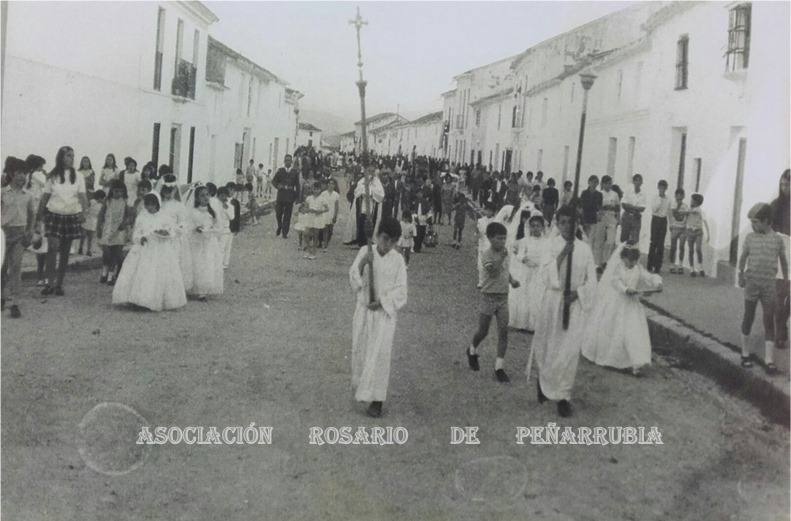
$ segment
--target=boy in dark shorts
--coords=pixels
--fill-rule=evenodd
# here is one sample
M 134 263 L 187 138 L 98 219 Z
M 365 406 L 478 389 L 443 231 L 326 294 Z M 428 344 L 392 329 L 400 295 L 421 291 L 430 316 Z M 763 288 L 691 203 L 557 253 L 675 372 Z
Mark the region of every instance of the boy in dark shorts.
M 486 227 L 486 235 L 491 246 L 481 254 L 481 259 L 483 268 L 478 329 L 473 337 L 471 345 L 467 351 L 468 363 L 471 370 L 478 372 L 479 368 L 477 348 L 487 336 L 492 318 L 496 317 L 498 332 L 498 338 L 497 357 L 495 363 L 495 376 L 499 382 L 506 383 L 510 381 L 504 370 L 504 358 L 507 348 L 507 337 L 509 317 L 508 306 L 508 296 L 509 284 L 514 288 L 519 288 L 519 283 L 511 277 L 509 269 L 509 257 L 505 245 L 507 233 L 505 226 L 497 222 L 493 222 Z
M 753 230 L 745 238 L 739 263 L 739 286 L 744 288 L 745 308 L 742 325 L 742 366 L 748 368 L 753 366 L 748 345 L 748 340 L 755 317 L 756 305 L 761 302 L 765 332 L 765 367 L 768 374 L 773 375 L 778 373 L 778 369 L 774 362 L 774 350 L 775 332 L 774 327 L 775 283 L 778 261 L 780 264 L 784 280 L 788 281 L 788 261 L 786 256 L 784 243 L 778 234 L 771 229 L 772 216 L 770 205 L 763 203 L 759 203 L 752 207 L 748 214 Z

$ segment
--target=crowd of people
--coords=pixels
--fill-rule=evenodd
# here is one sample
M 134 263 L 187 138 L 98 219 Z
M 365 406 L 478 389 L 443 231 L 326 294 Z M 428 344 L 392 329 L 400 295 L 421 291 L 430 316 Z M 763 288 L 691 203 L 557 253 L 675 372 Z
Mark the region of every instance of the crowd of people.
M 65 296 L 64 284 L 70 257 L 74 252 L 92 257 L 95 248 L 101 249 L 102 265 L 98 282 L 113 286 L 112 299 L 113 304 L 129 304 L 157 311 L 177 308 L 186 304 L 188 294 L 201 301 L 223 292 L 223 269 L 229 265 L 234 235 L 239 232 L 242 203 L 255 210 L 254 186 L 250 183 L 229 182 L 219 188 L 212 183 L 182 186 L 166 164 L 157 168 L 149 162 L 138 172 L 135 158 L 125 157 L 123 169 L 118 169 L 114 154 L 108 154 L 97 176 L 89 157 L 82 157 L 76 170 L 74 150 L 65 145 L 57 151 L 54 167 L 48 173 L 42 156 L 30 155 L 25 159 L 9 156 L 4 163 L 2 203 L 4 249 L 3 276 L 3 308 L 8 307 L 13 318 L 22 316 L 18 300 L 23 254 L 28 249 L 35 255 L 37 262 L 37 283 L 43 296 Z
M 237 170 L 235 179 L 220 187 L 212 183 L 181 185 L 166 165 L 147 164 L 138 173 L 136 160 L 127 157 L 121 170 L 110 153 L 97 176 L 86 156 L 75 170 L 75 151 L 66 145 L 57 151 L 54 167 L 48 171 L 41 156 L 5 159 L 2 196 L 3 262 L 3 305 L 15 319 L 22 315 L 18 302 L 22 256 L 28 248 L 36 255 L 41 294 L 61 296 L 72 249 L 90 256 L 97 246 L 103 255 L 99 283 L 112 285 L 112 302 L 157 311 L 185 306 L 189 295 L 200 301 L 223 293 L 224 269 L 229 266 L 234 236 L 240 231 L 242 207 L 255 225 L 257 201 L 275 189 L 276 236 L 287 239 L 293 227 L 298 247 L 309 261 L 327 249 L 344 208 L 349 212 L 342 242 L 361 248 L 350 270 L 350 280 L 359 297 L 354 319 L 353 376 L 359 400 L 370 401 L 369 413 L 378 417 L 385 397 L 397 310 L 406 303 L 406 267 L 412 254 L 438 244 L 440 227 L 452 227 L 448 245 L 460 249 L 466 220 L 477 219 L 479 313 L 477 330 L 465 352 L 470 370 L 479 371 L 479 349 L 495 319 L 499 338 L 493 373 L 499 382 L 509 382 L 505 367 L 509 328 L 533 335 L 530 360 L 538 366 L 538 401 L 556 400 L 560 416 L 571 415 L 570 400 L 579 354 L 598 364 L 628 370 L 639 376 L 652 357 L 646 318 L 639 297 L 661 290 L 665 241 L 670 230 L 670 273 L 681 273 L 686 245 L 691 276 L 702 276 L 702 245 L 707 234 L 702 195 L 675 190 L 671 202 L 666 181 L 660 180 L 650 201 L 638 173 L 624 192 L 607 177 L 590 176 L 576 198 L 570 181 L 557 190 L 555 180 L 537 172 L 497 173 L 422 157 L 373 157 L 365 167 L 352 156 L 324 156 L 308 148 L 298 149 L 271 177 L 251 160 L 247 173 Z M 747 343 L 759 302 L 763 309 L 766 344 L 764 368 L 775 374 L 774 349 L 787 347 L 788 294 L 789 170 L 781 175 L 778 198 L 756 205 L 748 214 L 754 231 L 746 236 L 739 264 L 739 284 L 745 288 L 742 366 L 753 366 Z M 650 212 L 648 257 L 644 268 L 638 249 L 646 212 Z M 341 202 L 338 175 L 347 177 L 346 205 Z M 372 268 L 376 282 L 372 292 L 366 271 Z
M 607 177 L 591 176 L 586 187 L 575 200 L 569 181 L 559 193 L 552 178 L 543 181 L 543 173 L 490 174 L 437 162 L 376 157 L 367 170 L 351 162 L 352 179 L 347 198 L 353 216 L 349 243 L 362 246 L 350 270 L 350 281 L 357 294 L 353 343 L 353 383 L 358 401 L 370 401 L 368 414 L 380 416 L 386 395 L 390 360 L 397 310 L 406 303 L 406 267 L 411 253 L 420 251 L 421 227 L 445 221 L 454 224 L 453 247 L 461 240 L 460 227 L 452 217 L 477 212 L 479 313 L 478 326 L 465 353 L 470 370 L 480 371 L 479 350 L 495 319 L 498 335 L 493 375 L 500 382 L 510 382 L 505 366 L 509 330 L 520 330 L 532 336 L 528 378 L 534 360 L 538 370 L 537 401 L 556 400 L 559 416 L 572 415 L 571 398 L 579 355 L 598 365 L 627 370 L 639 378 L 650 363 L 652 349 L 646 316 L 640 298 L 662 290 L 662 269 L 668 228 L 671 233 L 671 273 L 683 273 L 683 244 L 689 245 L 689 275 L 703 277 L 701 244 L 709 231 L 702 211 L 703 195 L 694 193 L 687 206 L 683 189 L 675 190 L 672 203 L 667 195 L 668 183 L 661 179 L 651 200 L 642 189 L 643 177 L 636 173 L 626 194 Z M 766 341 L 764 368 L 770 376 L 779 372 L 774 362 L 774 349 L 787 347 L 788 297 L 787 253 L 788 249 L 789 171 L 781 175 L 779 195 L 771 204 L 759 203 L 749 213 L 753 232 L 747 235 L 740 263 L 740 283 L 745 289 L 743 367 L 753 366 L 747 343 L 758 302 L 763 306 Z M 645 268 L 641 263 L 639 244 L 645 211 L 650 211 L 649 249 Z M 401 260 L 385 268 L 376 263 L 384 258 L 393 259 L 392 250 L 401 248 Z M 373 265 L 375 296 L 368 297 L 367 264 Z M 369 253 L 363 244 L 372 227 L 377 253 Z

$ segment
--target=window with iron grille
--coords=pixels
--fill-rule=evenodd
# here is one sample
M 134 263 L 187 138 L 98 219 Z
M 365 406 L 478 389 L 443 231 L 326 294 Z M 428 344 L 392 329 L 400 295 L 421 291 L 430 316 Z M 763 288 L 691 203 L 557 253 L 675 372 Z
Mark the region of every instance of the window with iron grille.
M 676 90 L 685 89 L 688 87 L 688 59 L 689 39 L 687 35 L 684 35 L 679 38 L 677 45 L 676 74 L 676 84 L 675 86 Z
M 728 49 L 726 53 L 726 65 L 727 71 L 735 71 L 747 68 L 749 62 L 751 15 L 751 4 L 741 4 L 731 9 L 729 15 L 728 45 Z

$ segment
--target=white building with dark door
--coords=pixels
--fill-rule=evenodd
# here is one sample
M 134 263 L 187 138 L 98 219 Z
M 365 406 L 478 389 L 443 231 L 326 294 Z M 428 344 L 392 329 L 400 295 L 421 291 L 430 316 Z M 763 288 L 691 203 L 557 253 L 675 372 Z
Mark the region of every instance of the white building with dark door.
M 299 93 L 274 74 L 231 48 L 210 37 L 209 41 L 205 82 L 209 95 L 208 147 L 209 157 L 206 173 L 200 180 L 211 180 L 215 182 L 231 181 L 237 168 L 245 171 L 251 158 L 255 165 L 262 164 L 274 171 L 282 162 L 284 156 L 295 148 Z
M 201 2 L 175 1 L 171 2 L 51 2 L 47 3 L 13 2 L 5 6 L 6 45 L 3 83 L 2 132 L 4 153 L 24 157 L 32 152 L 41 155 L 52 165 L 58 146 L 73 146 L 78 161 L 84 155 L 90 156 L 95 170 L 101 169 L 106 153 L 114 153 L 119 161 L 126 156 L 134 157 L 140 166 L 148 161 L 170 164 L 182 181 L 197 177 L 208 160 L 207 89 L 204 83 L 208 29 L 218 18 Z M 75 30 L 64 29 L 88 24 Z
M 139 169 L 144 163 L 169 164 L 182 182 L 201 181 L 225 182 L 232 179 L 236 168 L 245 168 L 250 159 L 276 169 L 285 155 L 295 148 L 301 93 L 269 71 L 209 36 L 209 26 L 219 19 L 202 3 L 195 1 L 162 2 L 63 2 L 49 3 L 17 2 L 4 5 L 6 41 L 3 81 L 2 132 L 4 153 L 24 157 L 32 152 L 44 156 L 51 166 L 59 146 L 71 145 L 78 159 L 87 154 L 98 172 L 107 153 L 114 153 L 119 163 L 125 155 L 136 158 Z M 90 19 L 91 30 L 63 31 L 64 23 Z
M 321 147 L 322 143 L 322 130 L 308 122 L 301 122 L 298 124 L 297 133 L 296 146 L 297 148 L 302 146 L 311 147 L 318 151 Z

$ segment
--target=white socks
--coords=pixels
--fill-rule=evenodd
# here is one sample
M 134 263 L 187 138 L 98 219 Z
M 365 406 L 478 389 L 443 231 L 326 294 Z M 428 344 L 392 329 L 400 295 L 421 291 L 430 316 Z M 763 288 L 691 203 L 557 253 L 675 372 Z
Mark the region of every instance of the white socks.
M 742 357 L 746 357 L 750 355 L 748 342 L 749 344 L 749 336 L 747 335 L 742 334 L 741 337 L 742 341 L 741 343 Z
M 475 355 L 477 354 L 477 350 L 476 349 L 472 344 L 469 349 L 469 354 L 471 355 Z
M 774 349 L 775 345 L 774 341 L 765 341 L 765 363 L 767 364 L 774 363 Z
M 495 371 L 498 370 L 503 369 L 504 367 L 504 359 L 499 357 L 497 357 L 495 361 Z

